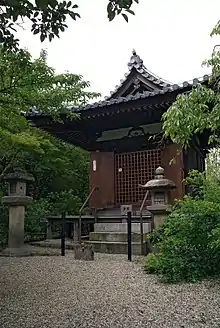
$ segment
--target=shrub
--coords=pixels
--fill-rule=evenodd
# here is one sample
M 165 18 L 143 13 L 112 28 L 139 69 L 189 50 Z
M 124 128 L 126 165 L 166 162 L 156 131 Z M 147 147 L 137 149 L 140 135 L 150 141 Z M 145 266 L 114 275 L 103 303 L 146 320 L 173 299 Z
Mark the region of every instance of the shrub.
M 34 201 L 27 207 L 25 215 L 25 241 L 27 241 L 44 238 L 46 230 L 46 223 L 44 223 L 44 219 L 49 215 L 51 211 L 52 205 L 48 200 L 49 199 L 40 199 Z
M 146 272 L 150 274 L 153 273 L 160 273 L 160 267 L 159 254 L 149 253 L 147 256 L 145 265 L 144 267 Z
M 42 239 L 45 237 L 46 229 L 46 224 L 45 219 L 50 215 L 60 215 L 63 210 L 69 214 L 74 214 L 78 213 L 81 205 L 81 202 L 78 196 L 75 196 L 74 190 L 68 190 L 57 193 L 51 193 L 47 197 L 35 200 L 27 206 L 25 214 L 25 222 L 24 220 L 25 228 L 25 240 L 26 242 L 31 240 Z M 4 248 L 7 244 L 8 238 L 8 208 L 0 204 L 0 250 Z
M 162 242 L 164 231 L 165 231 L 165 227 L 164 225 L 159 227 L 157 228 L 159 229 L 155 229 L 146 235 L 147 240 L 153 245 L 155 245 L 159 243 L 161 240 Z
M 78 213 L 81 204 L 79 198 L 75 196 L 73 190 L 66 190 L 68 191 L 63 191 L 59 193 L 53 193 L 49 194 L 47 198 L 42 198 L 38 200 L 33 201 L 28 207 L 26 212 L 25 223 L 25 237 L 26 241 L 44 237 L 46 228 L 46 225 L 44 221 L 49 215 L 61 215 L 62 211 L 64 211 L 68 214 L 74 214 Z
M 191 196 L 185 196 L 184 200 L 176 203 L 166 220 L 162 228 L 151 233 L 148 239 L 159 248 L 159 254 L 149 254 L 146 259 L 145 270 L 149 273 L 156 273 L 163 276 L 166 281 L 171 282 L 188 281 L 193 282 L 211 276 L 215 276 L 220 274 L 220 205 L 220 187 L 218 182 L 206 177 L 202 172 L 197 174 L 194 170 L 186 182 L 191 184 Z
M 188 188 L 188 195 L 195 199 L 202 199 L 213 202 L 219 202 L 220 196 L 220 182 L 218 178 L 210 175 L 206 175 L 205 172 L 200 172 L 196 170 L 191 170 L 188 177 L 185 179 L 185 183 Z
M 63 211 L 67 213 L 72 215 L 80 213 L 79 212 L 80 207 L 82 204 L 80 198 L 75 194 L 74 190 L 69 189 L 71 190 L 65 190 L 61 192 L 57 193 L 52 193 L 48 195 L 48 199 L 53 205 L 51 214 L 55 214 L 60 215 Z
M 220 251 L 220 243 L 217 241 L 220 235 L 220 205 L 216 203 L 203 200 L 194 199 L 190 197 L 185 197 L 179 208 L 174 210 L 165 221 L 164 230 L 160 241 L 156 244 L 159 249 L 159 254 L 152 256 L 148 256 L 145 268 L 148 272 L 153 272 L 162 274 L 165 279 L 170 282 L 175 282 L 183 280 L 188 281 L 196 281 L 211 275 L 216 275 L 220 273 L 220 265 L 219 261 Z
M 203 199 L 204 197 L 205 190 L 206 180 L 205 172 L 199 172 L 196 170 L 191 170 L 189 173 L 188 177 L 185 179 L 185 183 L 187 187 L 188 191 L 187 189 L 188 195 L 189 195 L 194 198 L 196 198 Z

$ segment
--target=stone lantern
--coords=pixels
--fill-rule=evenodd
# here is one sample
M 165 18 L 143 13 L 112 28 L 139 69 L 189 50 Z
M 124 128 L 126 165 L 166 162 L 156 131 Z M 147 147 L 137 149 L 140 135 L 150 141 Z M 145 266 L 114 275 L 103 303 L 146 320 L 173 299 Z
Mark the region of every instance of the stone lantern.
M 164 177 L 164 170 L 162 167 L 158 167 L 155 172 L 155 177 L 144 185 L 141 186 L 144 188 L 150 191 L 151 195 L 151 205 L 146 208 L 153 214 L 154 220 L 154 228 L 157 228 L 163 224 L 164 219 L 171 204 L 170 193 L 171 189 L 177 188 L 173 181 L 170 180 Z
M 10 173 L 4 176 L 4 180 L 8 183 L 8 196 L 2 197 L 2 204 L 9 206 L 9 221 L 8 244 L 8 248 L 2 252 L 6 255 L 15 256 L 22 253 L 22 246 L 24 246 L 24 224 L 25 210 L 25 206 L 32 201 L 32 197 L 26 196 L 26 188 L 27 182 L 33 182 L 34 178 L 31 176 L 24 173 L 18 168 L 16 168 L 13 173 Z

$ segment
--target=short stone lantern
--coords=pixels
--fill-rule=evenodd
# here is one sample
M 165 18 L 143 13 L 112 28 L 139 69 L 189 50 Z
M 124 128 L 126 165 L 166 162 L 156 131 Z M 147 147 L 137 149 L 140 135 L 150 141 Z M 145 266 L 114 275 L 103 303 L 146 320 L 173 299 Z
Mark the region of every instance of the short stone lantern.
M 170 193 L 171 189 L 177 188 L 173 181 L 170 180 L 164 177 L 164 170 L 162 167 L 158 167 L 155 172 L 155 177 L 144 185 L 142 185 L 142 187 L 151 192 L 151 205 L 146 207 L 153 215 L 154 219 L 154 228 L 157 228 L 162 225 L 167 214 L 167 210 L 168 210 L 171 204 Z
M 26 196 L 26 188 L 27 182 L 33 182 L 34 180 L 33 176 L 28 175 L 22 172 L 20 168 L 15 168 L 13 173 L 6 174 L 3 179 L 8 183 L 8 196 L 2 197 L 2 204 L 9 206 L 9 222 L 8 243 L 8 247 L 2 252 L 6 255 L 11 256 L 22 255 L 22 246 L 24 246 L 24 224 L 25 210 L 25 206 L 32 201 L 32 197 Z

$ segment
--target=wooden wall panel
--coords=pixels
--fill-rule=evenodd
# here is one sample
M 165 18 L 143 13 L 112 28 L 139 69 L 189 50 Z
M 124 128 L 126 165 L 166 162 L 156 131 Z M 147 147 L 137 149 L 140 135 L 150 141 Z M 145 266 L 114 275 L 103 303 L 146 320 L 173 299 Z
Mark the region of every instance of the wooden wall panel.
M 116 186 L 115 199 L 117 205 L 124 204 L 135 204 L 140 206 L 144 198 L 146 191 L 139 185 L 143 185 L 150 180 L 154 178 L 156 168 L 161 166 L 161 149 L 150 149 L 146 150 L 133 152 L 121 153 L 115 155 L 116 181 Z
M 90 208 L 104 208 L 114 206 L 115 200 L 115 173 L 114 152 L 92 152 L 90 156 L 90 191 L 96 186 L 100 189 L 94 193 L 90 200 Z M 94 172 L 93 161 L 95 161 L 96 165 L 96 169 Z
M 185 191 L 185 187 L 183 182 L 184 176 L 184 169 L 183 154 L 182 150 L 178 145 L 174 144 L 169 144 L 171 145 L 167 145 L 165 149 L 163 149 L 162 154 L 162 167 L 164 168 L 165 172 L 165 177 L 166 177 L 171 180 L 176 184 L 177 188 L 173 190 L 172 189 L 171 196 L 172 200 L 177 199 L 182 199 L 184 195 Z M 175 159 L 174 163 L 170 164 L 170 162 L 174 157 Z

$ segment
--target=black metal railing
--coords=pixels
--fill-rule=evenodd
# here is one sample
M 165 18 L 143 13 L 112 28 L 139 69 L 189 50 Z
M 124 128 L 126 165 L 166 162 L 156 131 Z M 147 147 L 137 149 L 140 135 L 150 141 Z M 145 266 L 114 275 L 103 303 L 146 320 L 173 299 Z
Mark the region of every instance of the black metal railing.
M 94 193 L 96 191 L 98 191 L 98 187 L 96 185 L 91 191 L 84 202 L 79 211 L 79 228 L 78 226 L 79 232 L 78 234 L 79 242 L 81 242 L 82 226 L 82 213 L 87 204 L 91 197 Z
M 144 240 L 143 225 L 143 211 L 145 203 L 146 203 L 149 192 L 149 190 L 146 191 L 148 192 L 146 192 L 140 208 L 140 226 L 141 242 L 141 255 L 145 255 L 144 252 L 145 254 L 144 245 Z

